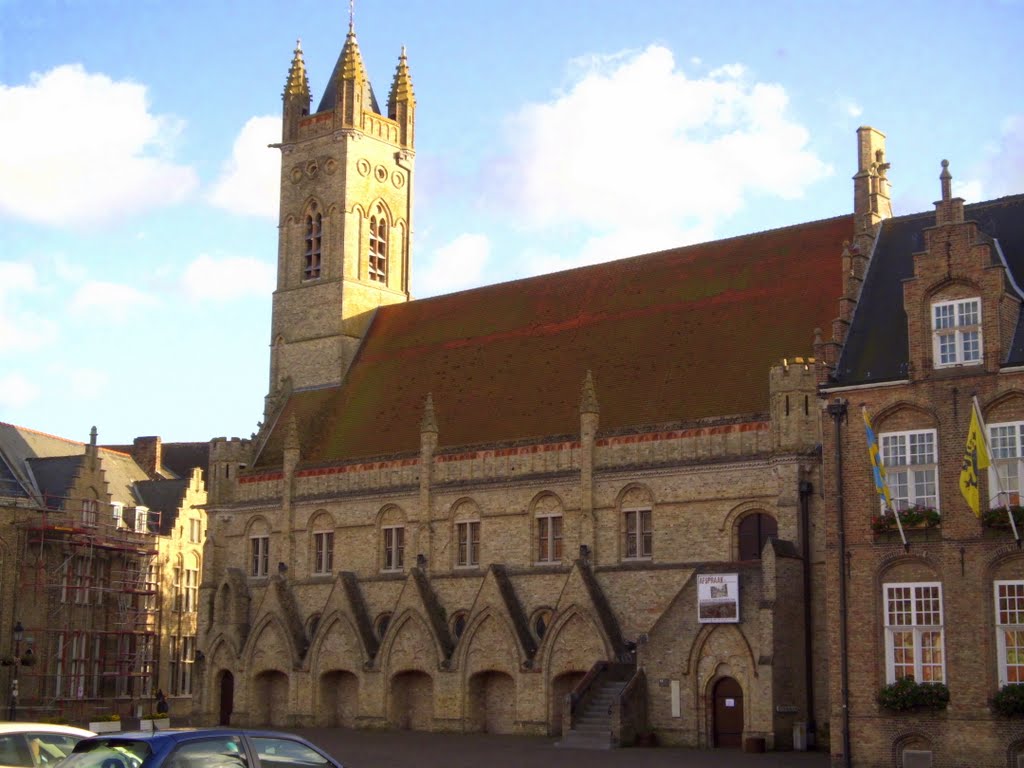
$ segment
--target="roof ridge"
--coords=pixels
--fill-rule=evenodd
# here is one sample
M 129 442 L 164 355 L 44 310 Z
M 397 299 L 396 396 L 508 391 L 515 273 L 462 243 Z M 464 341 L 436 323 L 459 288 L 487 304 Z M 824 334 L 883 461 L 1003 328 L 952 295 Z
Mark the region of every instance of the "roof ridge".
M 17 430 L 21 430 L 45 437 L 59 440 L 84 447 L 86 444 L 83 442 L 45 432 L 28 427 L 26 427 L 7 422 L 0 422 L 0 426 L 7 426 Z
M 1024 200 L 1024 193 L 1021 193 L 969 203 L 964 203 L 965 215 L 971 211 L 975 210 L 996 204 L 1004 204 L 1017 201 Z M 931 217 L 935 217 L 935 210 L 931 209 L 910 213 L 893 216 L 889 219 L 882 220 L 884 224 L 887 221 L 909 221 L 921 218 Z
M 714 244 L 729 243 L 737 240 L 825 224 L 848 218 L 852 220 L 853 213 L 845 213 L 840 215 L 761 230 L 715 239 L 704 240 L 699 242 L 598 262 L 533 275 L 494 282 L 450 292 L 379 307 L 378 311 L 385 311 L 411 303 L 419 304 L 496 286 L 507 285 L 549 278 L 553 275 L 563 275 L 578 271 L 601 268 L 611 264 L 617 264 L 672 253 L 684 252 L 688 249 Z

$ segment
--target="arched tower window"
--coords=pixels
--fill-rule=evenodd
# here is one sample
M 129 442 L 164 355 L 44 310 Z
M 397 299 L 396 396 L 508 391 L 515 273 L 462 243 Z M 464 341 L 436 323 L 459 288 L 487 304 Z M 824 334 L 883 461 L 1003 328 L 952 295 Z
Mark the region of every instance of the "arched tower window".
M 778 537 L 777 521 L 766 513 L 754 513 L 743 518 L 738 527 L 738 550 L 739 560 L 753 560 L 760 559 L 763 548 L 768 539 L 773 539 Z
M 318 279 L 321 275 L 322 233 L 322 216 L 314 202 L 306 218 L 305 250 L 303 280 Z
M 387 280 L 388 221 L 383 207 L 379 202 L 370 220 L 369 245 L 369 279 L 386 284 Z

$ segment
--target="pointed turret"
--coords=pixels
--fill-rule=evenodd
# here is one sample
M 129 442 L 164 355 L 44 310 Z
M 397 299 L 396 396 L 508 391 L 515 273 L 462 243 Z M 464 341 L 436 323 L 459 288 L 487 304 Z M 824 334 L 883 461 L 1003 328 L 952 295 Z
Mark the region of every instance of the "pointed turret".
M 344 46 L 338 59 L 323 97 L 317 109 L 318 113 L 329 111 L 338 111 L 342 125 L 360 127 L 360 113 L 364 111 L 381 114 L 367 75 L 352 22 L 350 21 L 349 29 Z
M 297 139 L 299 120 L 309 114 L 310 102 L 310 90 L 301 45 L 301 40 L 297 40 L 283 95 L 283 141 Z
M 398 123 L 400 127 L 400 142 L 403 147 L 412 148 L 414 144 L 414 127 L 415 97 L 405 49 L 403 45 L 388 99 L 388 117 Z

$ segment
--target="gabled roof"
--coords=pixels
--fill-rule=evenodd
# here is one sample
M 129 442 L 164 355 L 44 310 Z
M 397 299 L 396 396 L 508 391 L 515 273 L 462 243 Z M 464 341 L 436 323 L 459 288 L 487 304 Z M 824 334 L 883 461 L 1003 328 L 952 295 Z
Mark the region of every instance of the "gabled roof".
M 141 504 L 149 509 L 160 512 L 160 518 L 159 535 L 168 535 L 175 525 L 180 507 L 184 502 L 184 498 L 190 481 L 188 479 L 172 480 L 145 480 L 135 483 L 135 491 Z
M 579 434 L 579 394 L 587 370 L 592 370 L 603 430 L 768 412 L 768 369 L 785 357 L 811 354 L 814 329 L 830 327 L 841 292 L 840 261 L 843 244 L 853 233 L 853 216 L 834 218 L 380 308 L 342 385 L 295 392 L 284 407 L 258 459 L 257 466 L 280 466 L 285 428 L 293 416 L 298 424 L 303 462 L 317 463 L 417 452 L 423 401 L 432 392 L 441 446 L 457 446 Z
M 76 474 L 81 467 L 83 455 L 41 458 L 31 458 L 26 461 L 39 492 L 43 498 L 43 503 L 49 508 L 61 508 L 62 500 L 68 496 Z
M 906 379 L 909 356 L 906 315 L 903 304 L 903 281 L 914 275 L 913 255 L 925 249 L 924 230 L 935 225 L 935 211 L 892 218 L 883 222 L 863 285 L 858 303 L 834 376 L 834 382 L 840 386 Z M 1004 256 L 1011 276 L 1019 286 L 1024 286 L 1024 194 L 965 206 L 964 219 L 976 221 L 983 236 L 996 240 Z M 1024 365 L 1024 313 L 1022 313 L 1011 348 L 1004 363 L 1008 365 Z

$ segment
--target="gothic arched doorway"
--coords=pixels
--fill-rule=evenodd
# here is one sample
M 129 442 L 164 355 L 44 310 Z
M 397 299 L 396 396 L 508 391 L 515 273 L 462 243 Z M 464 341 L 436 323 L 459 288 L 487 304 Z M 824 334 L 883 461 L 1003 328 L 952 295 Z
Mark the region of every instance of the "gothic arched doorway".
M 738 748 L 742 746 L 742 738 L 744 725 L 743 696 L 742 688 L 734 678 L 724 677 L 715 683 L 712 696 L 713 702 L 713 744 L 717 747 Z
M 222 671 L 219 682 L 219 713 L 218 724 L 225 726 L 230 725 L 230 721 L 233 708 L 234 680 L 231 671 Z

